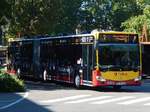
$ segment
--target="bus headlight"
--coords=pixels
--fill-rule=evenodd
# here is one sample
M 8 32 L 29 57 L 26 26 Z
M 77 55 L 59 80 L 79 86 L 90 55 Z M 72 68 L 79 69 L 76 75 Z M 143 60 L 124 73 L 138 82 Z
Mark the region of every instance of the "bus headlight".
M 135 78 L 134 81 L 140 81 L 141 80 L 141 76 L 139 76 Z
M 96 76 L 96 79 L 102 82 L 105 82 L 107 80 L 105 79 L 104 78 L 100 76 Z

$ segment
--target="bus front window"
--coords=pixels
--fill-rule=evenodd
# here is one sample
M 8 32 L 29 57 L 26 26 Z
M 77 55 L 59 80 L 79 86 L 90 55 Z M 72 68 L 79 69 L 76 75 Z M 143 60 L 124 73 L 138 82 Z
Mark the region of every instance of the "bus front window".
M 125 71 L 126 70 L 134 70 L 132 69 L 138 70 L 139 68 L 139 52 L 138 48 L 139 49 L 138 45 L 126 44 L 99 44 L 99 63 L 101 70 L 105 70 L 107 69 L 112 70 L 116 70 L 120 69 Z

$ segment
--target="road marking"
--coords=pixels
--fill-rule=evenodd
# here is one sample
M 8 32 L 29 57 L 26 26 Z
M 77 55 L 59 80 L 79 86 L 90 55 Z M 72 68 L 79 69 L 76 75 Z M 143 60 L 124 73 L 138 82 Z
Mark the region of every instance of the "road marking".
M 77 96 L 73 96 L 62 98 L 54 99 L 42 101 L 39 102 L 43 103 L 52 103 L 64 101 L 77 99 L 91 96 L 92 95 L 75 95 Z
M 101 101 L 93 102 L 90 104 L 103 104 L 112 102 L 124 100 L 134 98 L 136 97 L 130 96 L 123 96 L 125 97 L 115 98 Z
M 89 101 L 99 100 L 109 98 L 113 96 L 99 96 L 101 97 L 97 97 L 84 99 L 74 101 L 64 102 L 67 103 L 81 103 Z
M 16 101 L 14 100 L 1 100 L 0 103 L 6 103 Z
M 145 103 L 147 104 L 143 104 L 146 106 L 150 106 L 150 103 Z
M 127 105 L 137 103 L 150 100 L 150 97 L 145 97 L 143 98 L 139 98 L 134 100 L 130 100 L 123 102 L 117 104 L 122 104 Z
M 8 108 L 20 102 L 26 98 L 28 97 L 29 93 L 27 91 L 24 96 L 21 98 L 17 100 L 16 101 L 4 106 L 0 107 L 0 110 Z

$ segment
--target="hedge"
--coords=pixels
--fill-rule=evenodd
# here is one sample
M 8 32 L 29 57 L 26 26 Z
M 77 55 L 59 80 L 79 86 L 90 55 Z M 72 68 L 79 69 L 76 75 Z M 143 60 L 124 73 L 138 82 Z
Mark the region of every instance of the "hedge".
M 7 73 L 0 72 L 0 92 L 21 92 L 25 91 L 25 86 L 23 80 L 18 79 L 16 76 L 10 75 Z

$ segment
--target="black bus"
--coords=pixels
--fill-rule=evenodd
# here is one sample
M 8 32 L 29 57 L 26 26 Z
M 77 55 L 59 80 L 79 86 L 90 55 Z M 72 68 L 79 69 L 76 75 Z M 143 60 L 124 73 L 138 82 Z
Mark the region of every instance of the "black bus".
M 47 80 L 64 81 L 62 82 L 74 83 L 78 88 L 80 85 L 95 86 L 107 86 L 120 87 L 124 85 L 131 85 L 133 86 L 140 85 L 141 81 L 141 53 L 138 35 L 133 33 L 121 32 L 98 32 L 91 34 L 71 35 L 67 36 L 49 37 L 36 37 L 28 39 L 23 38 L 14 40 L 9 42 L 8 53 L 8 69 L 16 71 L 17 74 L 23 77 L 25 76 Z

